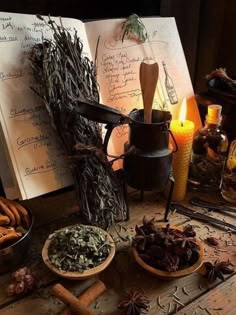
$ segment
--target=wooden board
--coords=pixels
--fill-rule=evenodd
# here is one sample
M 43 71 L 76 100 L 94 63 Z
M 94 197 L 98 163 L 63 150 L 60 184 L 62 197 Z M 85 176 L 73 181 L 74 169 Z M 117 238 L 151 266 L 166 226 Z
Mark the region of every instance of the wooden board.
M 230 279 L 223 283 L 219 285 L 209 292 L 208 292 L 185 308 L 177 313 L 176 315 L 187 315 L 191 314 L 196 315 L 196 314 L 203 315 L 208 314 L 221 315 L 219 314 L 235 315 L 236 311 L 236 274 L 230 278 Z

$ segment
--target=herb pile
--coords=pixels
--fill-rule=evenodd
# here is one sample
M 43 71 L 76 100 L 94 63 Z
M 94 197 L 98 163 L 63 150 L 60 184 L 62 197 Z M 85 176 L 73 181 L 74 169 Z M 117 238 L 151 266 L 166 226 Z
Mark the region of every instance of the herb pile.
M 133 239 L 133 244 L 143 261 L 153 267 L 165 271 L 173 272 L 193 265 L 199 259 L 199 247 L 196 243 L 196 239 L 195 238 L 196 234 L 191 225 L 187 225 L 184 229 L 183 232 L 178 230 L 172 229 L 168 224 L 163 228 L 157 227 L 155 224 L 155 218 L 148 220 L 144 217 L 142 226 L 135 226 L 136 235 Z
M 82 225 L 77 225 L 57 231 L 50 236 L 51 242 L 48 251 L 48 255 L 51 262 L 55 267 L 62 271 L 70 271 L 83 272 L 83 271 L 97 266 L 103 262 L 108 256 L 110 252 L 112 245 L 109 241 L 106 236 L 99 228 L 86 226 Z

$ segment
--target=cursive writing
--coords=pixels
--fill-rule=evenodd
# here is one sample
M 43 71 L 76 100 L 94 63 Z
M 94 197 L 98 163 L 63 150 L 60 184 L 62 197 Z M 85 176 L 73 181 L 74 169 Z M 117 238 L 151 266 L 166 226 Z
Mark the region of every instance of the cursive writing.
M 36 174 L 48 172 L 56 169 L 56 164 L 55 160 L 51 161 L 47 161 L 43 164 L 37 165 L 38 166 L 29 167 L 25 168 L 25 176 L 34 175 Z
M 11 42 L 18 41 L 18 37 L 16 36 L 7 36 L 3 35 L 5 36 L 0 36 L 0 42 Z
M 5 80 L 15 79 L 23 76 L 23 72 L 21 68 L 20 70 L 14 72 L 10 72 L 4 73 L 5 72 L 0 72 L 0 80 L 4 81 Z
M 25 106 L 22 108 L 14 107 L 10 109 L 10 117 L 8 118 L 14 118 L 12 117 L 18 116 L 30 114 L 37 113 L 43 111 L 45 111 L 45 106 L 43 105 L 37 105 L 33 106 Z
M 32 144 L 36 142 L 48 140 L 50 138 L 47 135 L 43 134 L 38 134 L 40 135 L 32 136 L 22 137 L 18 137 L 17 140 L 18 150 L 25 146 Z M 37 147 L 38 146 L 34 147 L 37 148 Z

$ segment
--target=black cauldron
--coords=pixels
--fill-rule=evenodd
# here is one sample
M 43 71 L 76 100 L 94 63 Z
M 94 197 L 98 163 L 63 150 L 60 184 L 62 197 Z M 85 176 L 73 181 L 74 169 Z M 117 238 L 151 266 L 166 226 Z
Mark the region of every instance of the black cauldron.
M 171 119 L 171 115 L 169 111 L 152 110 L 152 124 L 144 123 L 144 110 L 133 110 L 129 115 L 130 120 L 129 125 L 129 139 L 127 143 L 125 143 L 124 170 L 127 183 L 132 187 L 140 190 L 147 191 L 155 190 L 160 192 L 163 191 L 170 176 L 172 163 L 173 152 L 173 148 L 169 146 L 169 134 L 170 132 L 169 127 Z M 129 152 L 131 147 L 135 148 L 131 153 L 126 155 L 126 152 Z

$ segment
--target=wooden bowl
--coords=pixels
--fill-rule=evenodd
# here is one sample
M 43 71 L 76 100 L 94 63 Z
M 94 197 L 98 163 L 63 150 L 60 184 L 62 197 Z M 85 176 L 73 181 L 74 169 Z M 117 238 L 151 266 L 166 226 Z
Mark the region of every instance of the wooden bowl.
M 174 279 L 186 276 L 196 271 L 201 267 L 203 260 L 204 252 L 204 248 L 201 241 L 197 239 L 196 238 L 196 242 L 199 247 L 199 257 L 197 261 L 192 265 L 190 267 L 173 272 L 164 271 L 153 267 L 144 262 L 139 255 L 139 254 L 136 249 L 137 248 L 132 247 L 133 254 L 136 261 L 140 266 L 149 272 L 158 277 L 164 279 Z M 171 229 L 175 229 L 180 231 L 184 230 L 182 228 L 175 226 L 170 226 Z M 163 227 L 165 226 L 160 226 Z
M 105 231 L 100 228 L 96 227 L 93 228 L 100 229 L 110 242 L 111 244 L 111 249 L 109 254 L 107 258 L 99 265 L 93 268 L 82 271 L 84 272 L 66 271 L 62 271 L 60 270 L 52 264 L 48 256 L 48 249 L 52 240 L 48 238 L 45 243 L 42 250 L 42 256 L 43 260 L 46 265 L 51 271 L 64 278 L 70 279 L 73 280 L 83 280 L 94 276 L 98 274 L 108 267 L 114 257 L 115 253 L 115 245 L 114 241 L 110 235 Z M 73 226 L 69 226 L 56 231 L 57 232 L 62 231 L 60 230 L 66 229 Z M 93 226 L 87 226 L 90 228 Z

